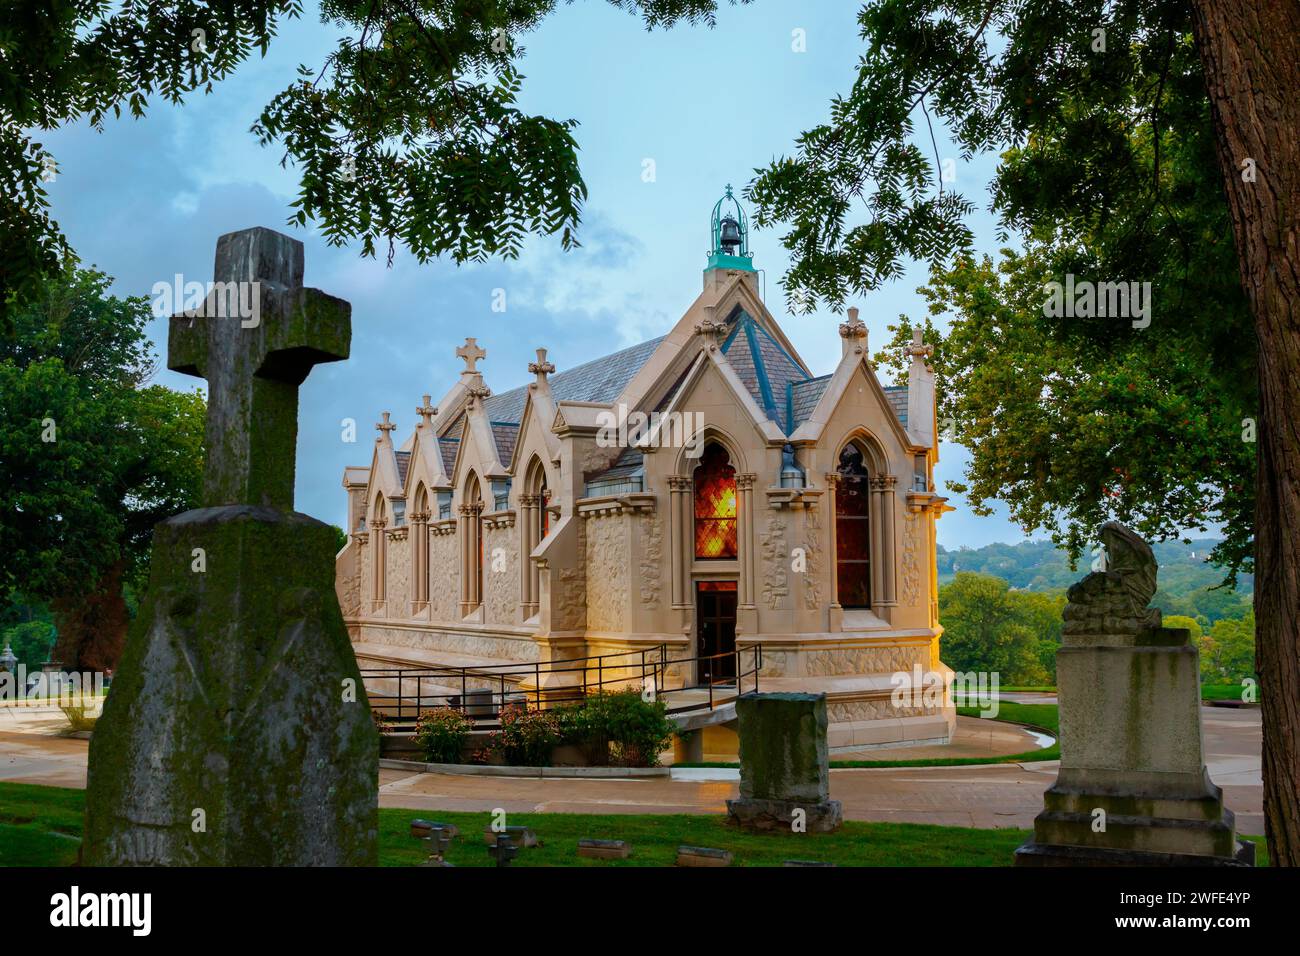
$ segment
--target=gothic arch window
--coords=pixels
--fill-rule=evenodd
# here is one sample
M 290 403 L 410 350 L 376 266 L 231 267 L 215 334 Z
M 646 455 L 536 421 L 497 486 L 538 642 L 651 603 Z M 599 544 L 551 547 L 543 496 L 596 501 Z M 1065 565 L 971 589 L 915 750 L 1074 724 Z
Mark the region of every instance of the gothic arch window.
M 736 559 L 738 551 L 737 530 L 737 498 L 735 468 L 731 465 L 727 451 L 718 442 L 709 442 L 704 449 L 700 463 L 694 470 L 694 557 L 701 560 Z
M 377 611 L 383 608 L 386 596 L 386 552 L 387 538 L 386 534 L 387 516 L 384 498 L 381 492 L 376 498 L 370 521 L 372 549 L 372 591 L 373 609 Z
M 549 517 L 546 507 L 549 494 L 544 467 L 538 457 L 534 456 L 527 469 L 523 493 L 520 498 L 521 519 L 519 523 L 521 554 L 521 606 L 525 621 L 538 613 L 540 604 L 540 570 L 530 558 L 531 553 L 549 532 Z
M 837 468 L 838 481 L 835 493 L 835 516 L 837 592 L 840 605 L 847 608 L 866 608 L 871 606 L 870 525 L 870 484 L 864 449 L 857 442 L 850 442 L 841 452 Z
M 480 483 L 472 473 L 465 487 L 464 499 L 460 508 L 462 519 L 462 615 L 468 615 L 481 606 L 483 589 L 483 543 L 482 512 L 484 507 Z
M 414 510 L 411 515 L 410 529 L 412 574 L 413 582 L 413 610 L 418 611 L 426 607 L 429 599 L 429 560 L 430 550 L 428 530 L 429 510 L 429 494 L 422 482 L 417 487 L 414 499 Z

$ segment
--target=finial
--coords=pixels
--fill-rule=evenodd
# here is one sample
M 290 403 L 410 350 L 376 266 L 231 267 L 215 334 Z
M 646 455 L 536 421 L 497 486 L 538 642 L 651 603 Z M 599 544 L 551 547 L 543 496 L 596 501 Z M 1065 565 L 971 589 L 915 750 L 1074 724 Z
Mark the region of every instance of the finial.
M 417 407 L 415 410 L 421 417 L 425 425 L 429 425 L 433 416 L 438 415 L 438 408 L 431 406 L 431 397 L 428 393 L 422 396 L 422 405 Z
M 848 321 L 839 325 L 839 334 L 846 339 L 867 339 L 867 329 L 865 325 L 859 318 L 859 309 L 851 306 L 848 310 Z
M 456 355 L 464 360 L 467 365 L 461 374 L 478 374 L 476 363 L 486 357 L 486 350 L 478 346 L 475 337 L 467 337 L 464 345 L 455 350 Z
M 545 383 L 547 374 L 555 372 L 555 368 L 554 364 L 547 361 L 547 349 L 543 348 L 536 348 L 537 361 L 528 364 L 528 371 L 536 375 L 536 384 L 540 385 Z
M 376 423 L 375 427 L 380 433 L 377 438 L 377 442 L 383 442 L 386 433 L 395 430 L 397 426 L 390 421 L 390 412 L 385 410 L 382 414 L 382 422 Z
M 923 334 L 921 328 L 914 328 L 912 335 L 912 343 L 904 349 L 905 356 L 909 357 L 915 361 L 918 360 L 923 361 L 931 356 L 934 351 L 934 346 L 923 343 Z

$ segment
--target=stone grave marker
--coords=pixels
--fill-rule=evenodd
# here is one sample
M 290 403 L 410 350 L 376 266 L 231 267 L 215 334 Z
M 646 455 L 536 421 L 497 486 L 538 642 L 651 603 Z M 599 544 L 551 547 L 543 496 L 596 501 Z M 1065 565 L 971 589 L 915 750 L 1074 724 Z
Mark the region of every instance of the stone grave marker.
M 1061 647 L 1057 653 L 1061 761 L 1058 779 L 1044 794 L 1045 807 L 1035 820 L 1033 839 L 1015 851 L 1016 865 L 1045 866 L 1078 865 L 1248 865 L 1253 863 L 1253 844 L 1236 841 L 1233 814 L 1223 806 L 1221 789 L 1210 780 L 1204 761 L 1200 707 L 1198 649 L 1189 642 L 1189 631 L 1162 627 L 1161 612 L 1148 606 L 1156 590 L 1157 564 L 1149 545 L 1125 526 L 1111 521 L 1101 528 L 1108 567 L 1090 574 L 1069 589 Z
M 303 244 L 264 228 L 225 234 L 217 242 L 214 288 L 201 311 L 170 318 L 168 366 L 209 380 L 202 507 L 163 521 L 154 530 L 148 597 L 135 623 L 90 746 L 83 862 L 89 865 L 377 865 L 377 734 L 334 591 L 334 529 L 292 509 L 299 386 L 315 364 L 346 359 L 350 345 L 350 305 L 303 284 Z M 251 320 L 218 307 L 234 289 L 254 305 Z
M 829 800 L 829 754 L 827 742 L 828 721 L 825 694 L 788 693 L 750 694 L 741 695 L 736 701 L 741 779 L 738 799 L 727 801 L 729 820 L 750 830 L 790 830 L 801 820 L 806 832 L 832 832 L 843 822 L 840 802 Z

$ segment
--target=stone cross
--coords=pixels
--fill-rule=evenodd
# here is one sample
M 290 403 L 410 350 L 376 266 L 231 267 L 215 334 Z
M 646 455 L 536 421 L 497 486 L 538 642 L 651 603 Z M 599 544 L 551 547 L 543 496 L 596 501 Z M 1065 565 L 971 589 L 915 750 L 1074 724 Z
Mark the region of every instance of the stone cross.
M 555 368 L 554 364 L 547 361 L 547 349 L 539 347 L 536 351 L 537 361 L 528 364 L 528 371 L 536 375 L 536 384 L 541 385 L 545 383 L 547 374 L 555 372 Z
M 203 506 L 250 504 L 293 511 L 298 389 L 315 364 L 347 359 L 350 348 L 350 304 L 318 290 L 303 288 L 304 255 L 302 242 L 260 227 L 222 235 L 217 241 L 213 285 L 202 309 L 170 317 L 168 368 L 208 380 L 208 391 Z M 240 300 L 253 303 L 252 316 L 230 315 L 223 303 Z
M 377 437 L 376 442 L 382 442 L 386 434 L 396 429 L 396 424 L 390 422 L 390 411 L 384 411 L 382 414 L 382 420 L 374 426 L 380 433 Z
M 421 417 L 425 425 L 431 424 L 432 417 L 438 414 L 439 409 L 431 405 L 431 396 L 427 394 L 422 396 L 422 405 L 417 407 L 415 410 Z
M 466 368 L 462 371 L 462 375 L 468 374 L 472 375 L 478 373 L 476 362 L 486 357 L 486 350 L 478 346 L 475 337 L 467 337 L 464 345 L 455 349 L 455 354 L 466 362 Z

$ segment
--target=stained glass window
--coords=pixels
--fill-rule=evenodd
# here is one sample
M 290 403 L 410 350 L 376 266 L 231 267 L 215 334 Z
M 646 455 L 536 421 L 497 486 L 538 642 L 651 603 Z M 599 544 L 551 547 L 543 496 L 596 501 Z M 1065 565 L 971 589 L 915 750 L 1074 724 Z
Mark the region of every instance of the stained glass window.
M 855 444 L 850 444 L 841 452 L 838 469 L 839 479 L 835 492 L 836 512 L 836 554 L 838 601 L 841 606 L 851 608 L 865 608 L 871 605 L 870 575 L 869 479 L 862 450 Z
M 726 450 L 716 443 L 709 443 L 704 450 L 700 464 L 694 471 L 694 500 L 695 558 L 700 559 L 734 559 L 737 555 L 736 499 L 735 469 L 731 466 Z

